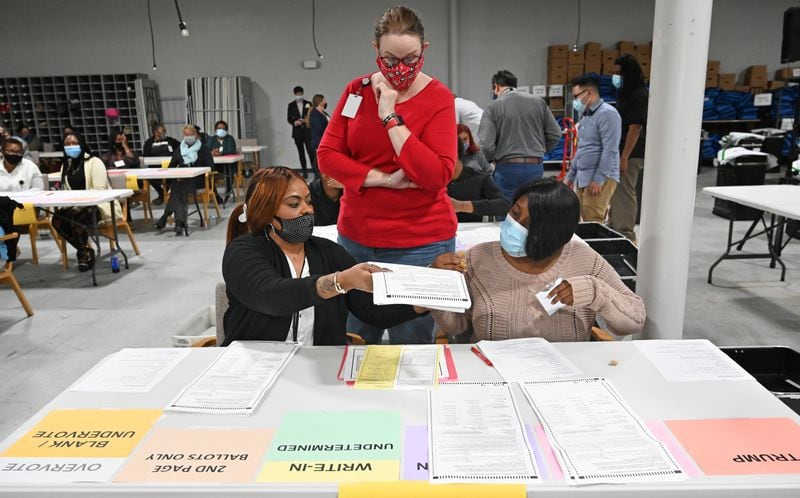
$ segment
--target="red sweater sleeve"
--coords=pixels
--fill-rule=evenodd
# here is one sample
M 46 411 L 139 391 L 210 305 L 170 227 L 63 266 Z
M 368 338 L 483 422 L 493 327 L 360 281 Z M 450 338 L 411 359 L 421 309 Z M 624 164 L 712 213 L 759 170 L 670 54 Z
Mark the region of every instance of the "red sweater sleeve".
M 368 174 L 372 167 L 352 158 L 348 145 L 347 136 L 350 118 L 342 116 L 342 110 L 349 95 L 355 91 L 352 83 L 346 86 L 330 119 L 317 151 L 318 166 L 322 172 L 340 182 L 348 189 L 356 192 L 360 190 Z M 364 111 L 360 107 L 359 112 Z
M 418 137 L 412 134 L 404 144 L 397 159 L 397 163 L 403 170 L 408 178 L 421 188 L 431 190 L 437 190 L 446 187 L 452 178 L 457 154 L 457 130 L 453 125 L 456 121 L 454 103 L 452 95 L 447 101 L 447 105 L 438 109 Z

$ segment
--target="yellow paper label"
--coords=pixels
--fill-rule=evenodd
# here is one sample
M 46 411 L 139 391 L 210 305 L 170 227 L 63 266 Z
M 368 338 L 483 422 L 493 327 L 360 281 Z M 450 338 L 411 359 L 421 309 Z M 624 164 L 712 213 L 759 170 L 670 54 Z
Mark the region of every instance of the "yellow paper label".
M 400 466 L 399 461 L 340 461 L 290 462 L 271 461 L 264 464 L 258 478 L 258 482 L 284 483 L 293 482 L 320 483 L 343 482 L 395 481 L 399 478 Z
M 394 387 L 396 376 L 403 350 L 403 346 L 375 346 L 369 345 L 367 349 L 355 383 L 355 388 L 366 389 L 391 389 Z
M 347 483 L 340 485 L 338 498 L 405 498 L 409 497 L 420 498 L 432 497 L 441 498 L 526 498 L 526 486 L 522 484 L 457 484 L 433 485 L 423 481 L 400 481 L 398 482 Z
M 31 430 L 17 441 L 0 456 L 11 457 L 127 457 L 151 427 L 163 415 L 161 410 L 65 410 L 53 410 Z

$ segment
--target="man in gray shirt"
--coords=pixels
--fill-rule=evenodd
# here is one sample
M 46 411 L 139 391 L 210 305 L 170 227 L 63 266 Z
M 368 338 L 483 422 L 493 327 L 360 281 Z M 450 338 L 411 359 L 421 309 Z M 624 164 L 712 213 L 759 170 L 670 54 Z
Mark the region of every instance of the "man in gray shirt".
M 482 150 L 488 160 L 495 163 L 494 181 L 510 203 L 518 187 L 543 177 L 542 156 L 557 145 L 561 135 L 561 129 L 544 101 L 540 98 L 516 90 L 517 79 L 510 71 L 502 70 L 492 76 L 493 100 L 486 108 L 481 120 L 478 134 Z

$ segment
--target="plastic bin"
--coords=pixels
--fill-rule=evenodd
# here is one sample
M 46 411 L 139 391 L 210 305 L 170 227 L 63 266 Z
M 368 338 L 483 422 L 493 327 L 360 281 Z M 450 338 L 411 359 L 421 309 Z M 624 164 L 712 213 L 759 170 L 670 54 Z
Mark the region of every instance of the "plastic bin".
M 719 165 L 717 173 L 717 186 L 763 185 L 767 167 L 767 158 L 763 156 L 742 156 L 731 163 Z M 715 199 L 712 213 L 716 215 L 728 219 L 732 216 L 734 220 L 745 220 L 752 221 L 761 218 L 762 211 L 722 199 Z
M 632 291 L 635 291 L 636 285 L 638 250 L 636 246 L 627 239 L 624 238 L 620 239 L 592 240 L 587 241 L 588 245 L 600 254 L 616 271 L 625 285 L 629 287 Z
M 790 348 L 783 346 L 754 346 L 750 347 L 725 347 L 719 348 L 749 373 L 764 387 L 773 393 L 795 412 L 800 414 L 800 353 Z
M 598 222 L 579 222 L 576 232 L 576 235 L 585 241 L 604 239 L 621 239 L 625 238 L 623 235 L 610 228 L 606 225 Z

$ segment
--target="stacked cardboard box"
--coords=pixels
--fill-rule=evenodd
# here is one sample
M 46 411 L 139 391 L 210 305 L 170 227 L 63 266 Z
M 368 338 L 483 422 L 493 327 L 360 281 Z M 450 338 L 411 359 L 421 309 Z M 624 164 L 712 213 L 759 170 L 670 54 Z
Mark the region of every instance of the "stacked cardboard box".
M 786 81 L 790 79 L 800 77 L 800 68 L 783 68 L 776 71 L 775 76 L 775 80 L 782 81 Z
M 750 93 L 752 89 L 751 86 L 747 85 L 737 85 L 739 86 L 734 86 L 731 90 L 738 92 L 746 93 Z
M 736 74 L 732 73 L 722 73 L 718 75 L 718 87 L 723 90 L 732 91 L 736 85 Z
M 620 41 L 616 44 L 620 55 L 630 54 L 635 56 L 635 43 L 631 41 Z
M 585 59 L 584 73 L 592 73 L 601 74 L 602 70 L 602 47 L 600 43 L 594 42 L 589 42 L 584 45 L 584 61 Z
M 566 45 L 553 45 L 548 47 L 548 64 L 547 83 L 551 85 L 556 84 L 565 84 L 567 81 L 567 72 L 569 47 Z
M 719 84 L 719 75 L 717 74 L 707 74 L 705 85 L 706 88 L 717 88 Z
M 602 75 L 611 75 L 615 73 L 617 69 L 615 61 L 619 56 L 620 54 L 618 50 L 604 50 L 601 52 L 602 68 Z
M 636 45 L 634 49 L 634 55 L 641 65 L 642 64 L 646 63 L 649 65 L 651 61 L 652 53 L 652 42 L 648 42 L 650 43 L 640 45 Z
M 768 79 L 767 70 L 767 65 L 755 65 L 748 68 L 745 73 L 745 85 L 757 88 L 766 88 Z
M 559 111 L 564 112 L 564 98 L 558 97 L 549 97 L 548 100 L 548 107 L 553 111 Z

